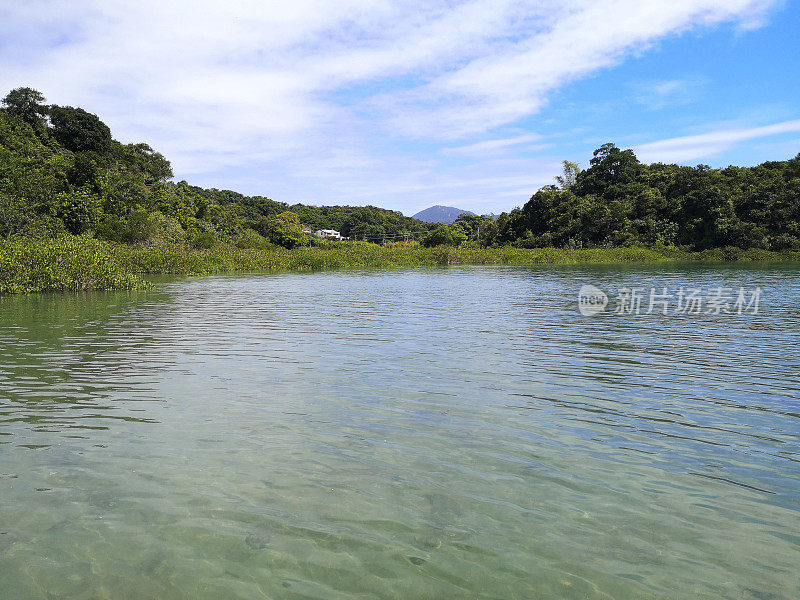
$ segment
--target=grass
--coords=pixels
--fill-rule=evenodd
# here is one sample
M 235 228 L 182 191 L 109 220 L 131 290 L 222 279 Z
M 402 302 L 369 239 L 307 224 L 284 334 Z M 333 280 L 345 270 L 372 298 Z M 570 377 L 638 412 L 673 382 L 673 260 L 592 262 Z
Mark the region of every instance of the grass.
M 241 249 L 230 246 L 220 246 L 207 250 L 189 250 L 178 248 L 144 248 L 115 245 L 80 236 L 44 240 L 0 240 L 0 293 L 19 293 L 99 289 L 136 289 L 150 286 L 140 275 L 155 274 L 204 275 L 218 273 L 278 271 L 308 271 L 349 268 L 383 268 L 470 264 L 475 265 L 514 265 L 647 263 L 691 261 L 718 262 L 737 260 L 746 261 L 800 261 L 800 252 L 772 252 L 754 249 L 723 248 L 694 253 L 674 248 L 652 249 L 645 248 L 541 249 L 450 247 L 442 246 L 431 248 L 402 244 L 382 246 L 360 242 L 347 242 L 321 247 L 305 247 L 289 250 L 278 247 L 267 249 Z

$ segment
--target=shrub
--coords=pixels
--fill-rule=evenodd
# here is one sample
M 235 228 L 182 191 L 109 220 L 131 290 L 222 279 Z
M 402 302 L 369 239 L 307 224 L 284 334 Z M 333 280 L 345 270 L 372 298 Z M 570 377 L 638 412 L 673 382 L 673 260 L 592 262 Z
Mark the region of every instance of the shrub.
M 27 293 L 32 292 L 123 289 L 141 288 L 148 286 L 132 273 L 109 245 L 85 236 L 66 236 L 58 239 L 40 240 L 0 240 L 0 293 Z
M 152 245 L 161 246 L 172 246 L 176 245 L 180 246 L 185 244 L 187 240 L 187 234 L 176 218 L 166 216 L 159 212 L 150 213 L 150 236 L 147 242 Z
M 769 237 L 769 249 L 781 251 L 781 250 L 796 249 L 800 248 L 800 238 L 787 234 L 782 234 L 780 235 Z
M 304 245 L 307 236 L 303 233 L 303 229 L 297 214 L 291 211 L 287 211 L 279 214 L 268 217 L 261 217 L 255 225 L 256 231 L 272 243 L 289 249 Z
M 218 241 L 215 235 L 209 232 L 200 232 L 192 236 L 189 241 L 191 246 L 196 249 L 209 249 L 214 247 Z
M 150 214 L 143 210 L 135 210 L 129 214 L 127 218 L 108 216 L 95 228 L 95 236 L 105 240 L 131 244 L 140 244 L 150 239 L 156 233 L 157 221 Z
M 68 231 L 74 234 L 79 234 L 95 227 L 100 219 L 102 212 L 102 205 L 99 198 L 84 188 L 70 192 L 57 194 L 55 204 L 56 216 L 61 219 Z
M 234 240 L 234 244 L 237 248 L 244 249 L 257 249 L 266 250 L 275 248 L 274 244 L 270 243 L 267 239 L 260 235 L 255 230 L 247 228 L 243 230 Z
M 422 238 L 421 243 L 424 247 L 433 247 L 441 245 L 452 245 L 456 243 L 452 231 L 449 227 L 442 225 L 433 230 Z

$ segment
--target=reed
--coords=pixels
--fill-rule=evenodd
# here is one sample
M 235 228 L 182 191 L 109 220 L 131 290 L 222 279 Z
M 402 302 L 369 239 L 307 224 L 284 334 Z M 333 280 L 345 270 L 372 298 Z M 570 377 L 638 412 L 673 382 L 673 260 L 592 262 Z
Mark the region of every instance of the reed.
M 66 236 L 46 240 L 8 239 L 0 241 L 0 293 L 22 293 L 54 291 L 128 289 L 145 288 L 150 285 L 142 275 L 164 274 L 205 275 L 219 273 L 282 271 L 307 271 L 356 268 L 370 269 L 422 267 L 457 265 L 509 265 L 514 266 L 677 262 L 692 261 L 712 262 L 735 261 L 800 261 L 800 252 L 774 252 L 752 249 L 723 248 L 699 252 L 691 252 L 675 248 L 590 248 L 586 249 L 542 248 L 537 249 L 460 247 L 444 246 L 425 248 L 416 244 L 391 244 L 383 246 L 361 242 L 332 243 L 321 247 L 241 249 L 230 245 L 221 245 L 207 250 L 197 250 L 178 247 L 139 247 L 110 244 L 85 236 Z

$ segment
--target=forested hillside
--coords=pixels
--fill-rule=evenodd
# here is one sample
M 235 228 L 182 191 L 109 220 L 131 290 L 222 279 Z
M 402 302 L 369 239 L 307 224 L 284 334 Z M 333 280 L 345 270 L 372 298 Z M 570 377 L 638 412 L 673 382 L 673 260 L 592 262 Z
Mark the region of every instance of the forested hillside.
M 179 245 L 201 248 L 224 242 L 243 247 L 259 247 L 271 243 L 287 247 L 316 243 L 311 237 L 303 234 L 302 227 L 338 229 L 344 235 L 375 240 L 427 230 L 430 226 L 389 210 L 373 207 L 337 207 L 291 206 L 260 196 L 248 197 L 232 191 L 203 188 L 171 180 L 173 174 L 169 161 L 146 144 L 123 144 L 113 139 L 110 129 L 97 116 L 80 108 L 46 105 L 44 96 L 31 88 L 19 88 L 6 95 L 0 115 L 0 236 L 53 237 L 63 234 L 88 233 L 100 239 L 130 244 Z
M 491 243 L 510 244 L 521 247 L 673 246 L 686 246 L 695 250 L 728 246 L 782 250 L 800 247 L 800 154 L 790 160 L 766 163 L 748 168 L 731 166 L 723 169 L 712 169 L 704 165 L 693 167 L 657 163 L 648 165 L 639 162 L 632 150 L 622 150 L 611 144 L 606 144 L 594 152 L 589 168 L 581 172 L 575 164 L 565 161 L 563 175 L 557 178 L 558 185 L 547 186 L 537 191 L 521 209 L 516 209 L 498 218 L 498 229 Z
M 779 251 L 800 248 L 800 154 L 791 160 L 764 163 L 760 166 L 716 168 L 641 163 L 632 152 L 608 143 L 595 151 L 586 171 L 567 160 L 556 184 L 540 188 L 525 205 L 495 219 L 463 213 L 449 226 L 425 223 L 389 210 L 371 207 L 289 205 L 259 196 L 248 197 L 232 191 L 200 188 L 183 181 L 175 183 L 169 161 L 146 144 L 123 144 L 113 139 L 110 129 L 95 115 L 80 108 L 47 105 L 41 93 L 29 88 L 15 89 L 4 98 L 0 112 L 0 237 L 52 238 L 68 234 L 88 234 L 102 240 L 137 245 L 209 248 L 221 243 L 244 248 L 260 248 L 274 244 L 288 248 L 318 243 L 302 229 L 334 229 L 351 238 L 379 242 L 409 238 L 420 240 L 424 246 L 474 244 L 490 247 L 679 247 L 694 251 L 729 246 Z

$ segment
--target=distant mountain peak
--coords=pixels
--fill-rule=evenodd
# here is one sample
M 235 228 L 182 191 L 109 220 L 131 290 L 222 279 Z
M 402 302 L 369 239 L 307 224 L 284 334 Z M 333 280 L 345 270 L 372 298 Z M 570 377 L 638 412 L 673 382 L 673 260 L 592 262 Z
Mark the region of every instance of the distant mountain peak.
M 475 215 L 472 212 L 453 207 L 439 205 L 435 205 L 419 212 L 411 217 L 424 222 L 433 223 L 438 223 L 449 224 L 455 221 L 459 215 L 465 213 L 469 215 Z

